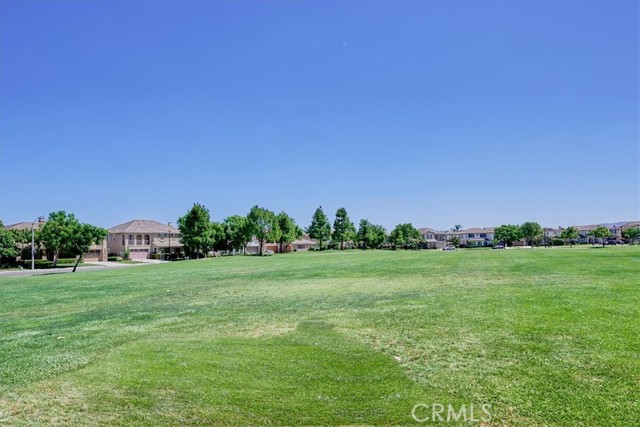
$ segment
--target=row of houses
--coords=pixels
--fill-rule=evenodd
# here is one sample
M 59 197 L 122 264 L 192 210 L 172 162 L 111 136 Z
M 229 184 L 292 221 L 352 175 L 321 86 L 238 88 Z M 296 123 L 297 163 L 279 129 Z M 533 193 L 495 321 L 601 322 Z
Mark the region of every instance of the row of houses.
M 461 245 L 470 246 L 492 246 L 494 243 L 494 227 L 472 228 L 457 230 L 440 231 L 427 227 L 419 229 L 425 241 L 425 246 L 429 248 L 442 248 L 455 237 L 459 239 Z M 635 227 L 640 227 L 640 221 L 625 221 L 623 222 L 596 224 L 579 226 L 575 226 L 579 234 L 577 241 L 579 243 L 602 243 L 601 239 L 592 237 L 591 232 L 596 228 L 603 225 L 609 229 L 611 236 L 608 240 L 613 240 L 618 242 L 622 241 L 622 232 Z M 545 240 L 559 239 L 564 227 L 553 228 L 551 227 L 543 227 Z M 513 244 L 517 246 L 523 246 L 527 244 L 524 239 Z
M 168 259 L 179 256 L 184 251 L 179 229 L 169 223 L 165 224 L 152 220 L 139 220 L 135 219 L 115 226 L 108 229 L 108 236 L 102 243 L 91 247 L 88 253 L 82 255 L 86 261 L 106 261 L 109 255 L 122 256 L 128 251 L 130 259 L 141 260 L 151 258 Z M 470 246 L 492 246 L 494 242 L 494 227 L 472 228 L 457 230 L 440 231 L 427 227 L 419 229 L 425 241 L 425 247 L 436 249 L 444 247 L 452 238 L 457 237 L 461 245 Z M 595 228 L 602 225 L 608 228 L 611 234 L 610 240 L 622 241 L 622 232 L 631 228 L 640 227 L 640 221 L 628 221 L 623 222 L 577 226 L 579 234 L 578 243 L 602 243 L 599 239 L 593 238 L 590 234 Z M 319 243 L 306 235 L 283 248 L 282 252 L 305 251 L 315 246 Z M 5 229 L 30 230 L 32 226 L 40 227 L 43 223 L 23 222 L 6 226 Z M 559 238 L 563 230 L 562 226 L 556 228 L 544 227 L 544 237 L 550 239 Z M 245 251 L 250 254 L 258 254 L 260 244 L 256 241 L 252 241 L 246 246 Z M 265 243 L 263 250 L 276 253 L 281 251 L 278 243 Z M 525 241 L 515 242 L 515 245 L 526 245 Z

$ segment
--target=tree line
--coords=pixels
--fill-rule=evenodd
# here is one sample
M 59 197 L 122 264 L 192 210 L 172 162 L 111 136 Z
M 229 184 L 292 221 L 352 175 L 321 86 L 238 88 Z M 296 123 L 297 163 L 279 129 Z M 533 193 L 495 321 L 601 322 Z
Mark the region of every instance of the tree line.
M 210 212 L 203 204 L 195 203 L 189 211 L 177 221 L 182 243 L 192 257 L 200 257 L 210 251 L 225 251 L 229 253 L 242 252 L 250 241 L 255 238 L 259 245 L 258 255 L 263 255 L 264 244 L 268 242 L 278 243 L 280 253 L 293 242 L 307 233 L 310 238 L 318 241 L 318 250 L 355 248 L 368 249 L 376 249 L 388 244 L 391 248 L 420 249 L 423 239 L 419 231 L 411 224 L 399 224 L 389 234 L 385 228 L 366 219 L 360 220 L 358 229 L 350 219 L 344 207 L 338 208 L 332 225 L 321 206 L 317 208 L 312 217 L 310 225 L 304 229 L 297 225 L 294 219 L 284 212 L 276 213 L 263 207 L 253 206 L 246 216 L 233 215 L 220 222 L 211 221 Z

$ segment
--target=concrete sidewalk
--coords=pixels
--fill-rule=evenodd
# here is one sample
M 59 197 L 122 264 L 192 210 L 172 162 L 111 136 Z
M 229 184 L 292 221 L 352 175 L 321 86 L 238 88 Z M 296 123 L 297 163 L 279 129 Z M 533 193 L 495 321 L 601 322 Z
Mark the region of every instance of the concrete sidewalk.
M 69 273 L 73 271 L 73 267 L 64 267 L 66 268 L 44 269 L 37 269 L 33 271 L 29 269 L 5 271 L 0 270 L 0 278 L 5 277 L 27 276 L 40 275 L 54 274 Z M 151 262 L 129 263 L 124 264 L 117 262 L 96 262 L 90 262 L 91 266 L 77 268 L 76 273 L 87 271 L 92 271 L 125 268 L 156 264 L 158 262 Z

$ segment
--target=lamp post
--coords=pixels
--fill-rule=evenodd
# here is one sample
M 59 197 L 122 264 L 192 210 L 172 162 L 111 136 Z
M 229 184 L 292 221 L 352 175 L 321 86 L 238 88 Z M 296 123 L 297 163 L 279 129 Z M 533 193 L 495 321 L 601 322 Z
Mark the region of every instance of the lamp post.
M 33 271 L 35 268 L 35 252 L 34 231 L 34 227 L 36 222 L 40 223 L 44 221 L 45 220 L 44 216 L 40 216 L 34 220 L 32 224 L 31 231 L 32 231 L 31 250 L 31 270 Z
M 168 258 L 170 261 L 171 257 L 171 229 L 169 229 L 169 256 Z M 172 223 L 170 222 L 168 222 L 168 226 L 171 227 L 172 225 Z

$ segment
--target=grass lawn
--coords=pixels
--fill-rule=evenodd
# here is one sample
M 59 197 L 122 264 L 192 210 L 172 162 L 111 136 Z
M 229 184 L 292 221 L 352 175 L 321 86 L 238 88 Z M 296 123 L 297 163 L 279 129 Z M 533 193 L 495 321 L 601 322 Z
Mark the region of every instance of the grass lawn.
M 634 426 L 640 424 L 640 247 L 591 247 L 494 251 L 363 251 L 288 254 L 269 257 L 227 257 L 106 271 L 0 279 L 0 425 L 412 425 L 581 426 Z M 490 404 L 491 421 L 468 422 L 416 423 L 410 413 L 417 403 L 450 405 L 457 411 L 474 405 L 476 420 L 485 417 L 480 405 Z M 421 419 L 432 414 L 422 406 L 417 413 Z

